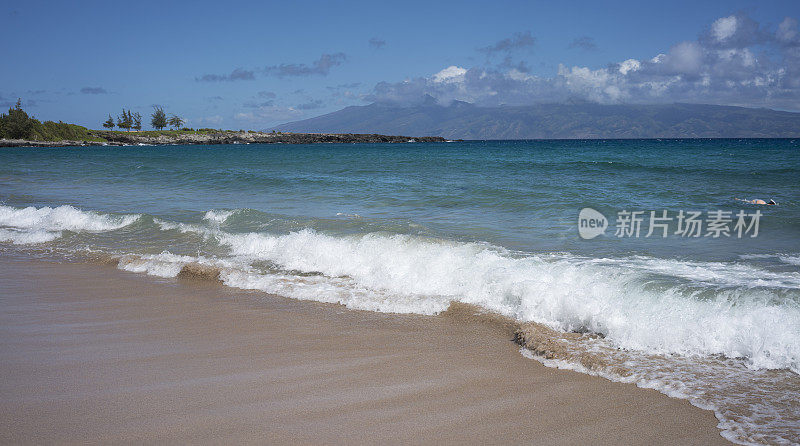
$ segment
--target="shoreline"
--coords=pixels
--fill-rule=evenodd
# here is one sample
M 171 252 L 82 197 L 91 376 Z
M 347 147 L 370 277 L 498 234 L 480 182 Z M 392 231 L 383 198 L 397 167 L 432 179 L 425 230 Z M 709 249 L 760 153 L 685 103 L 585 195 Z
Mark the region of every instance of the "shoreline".
M 3 400 L 0 421 L 2 442 L 222 442 L 350 442 L 381 441 L 429 443 L 434 441 L 590 444 L 650 443 L 659 444 L 728 444 L 718 431 L 713 413 L 659 393 L 574 372 L 548 368 L 520 354 L 511 327 L 493 318 L 477 317 L 463 306 L 438 316 L 400 315 L 349 310 L 337 305 L 295 300 L 225 287 L 212 281 L 189 278 L 155 279 L 97 264 L 49 262 L 0 256 L 0 278 L 5 292 L 0 295 L 0 342 Z
M 446 138 L 429 136 L 419 137 L 373 134 L 325 133 L 282 133 L 243 131 L 212 131 L 206 132 L 190 131 L 134 131 L 128 132 L 91 130 L 87 133 L 98 140 L 66 141 L 43 141 L 0 139 L 0 147 L 51 147 L 74 146 L 118 146 L 143 145 L 209 145 L 232 144 L 303 144 L 326 143 L 398 143 L 421 142 L 445 142 Z

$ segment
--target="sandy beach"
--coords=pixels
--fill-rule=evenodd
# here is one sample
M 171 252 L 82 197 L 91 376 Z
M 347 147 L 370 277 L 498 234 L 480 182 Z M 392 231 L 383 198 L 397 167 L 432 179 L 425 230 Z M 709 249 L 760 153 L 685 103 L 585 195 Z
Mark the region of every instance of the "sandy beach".
M 0 328 L 1 380 L 0 440 L 4 443 L 149 443 L 153 442 L 342 443 L 436 443 L 661 444 L 723 444 L 713 414 L 656 392 L 567 371 L 552 370 L 522 356 L 503 326 L 471 320 L 462 314 L 431 317 L 391 315 L 348 310 L 341 307 L 234 290 L 200 280 L 158 280 L 93 264 L 59 264 L 7 258 L 0 260 Z

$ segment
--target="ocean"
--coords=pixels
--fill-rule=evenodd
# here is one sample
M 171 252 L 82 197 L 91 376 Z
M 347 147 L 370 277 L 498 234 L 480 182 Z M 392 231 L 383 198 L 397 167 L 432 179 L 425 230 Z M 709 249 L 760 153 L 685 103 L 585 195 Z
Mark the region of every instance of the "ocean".
M 0 254 L 63 261 L 115 261 L 119 269 L 160 277 L 176 277 L 186 265 L 201 265 L 216 272 L 225 285 L 301 299 L 338 303 L 355 310 L 433 315 L 443 311 L 455 300 L 555 331 L 560 348 L 543 355 L 523 348 L 520 353 L 553 367 L 567 368 L 653 389 L 715 411 L 724 436 L 738 443 L 792 444 L 800 440 L 800 139 L 756 139 L 748 140 L 623 140 L 471 141 L 446 143 L 0 148 Z M 748 203 L 753 199 L 776 200 L 776 206 Z

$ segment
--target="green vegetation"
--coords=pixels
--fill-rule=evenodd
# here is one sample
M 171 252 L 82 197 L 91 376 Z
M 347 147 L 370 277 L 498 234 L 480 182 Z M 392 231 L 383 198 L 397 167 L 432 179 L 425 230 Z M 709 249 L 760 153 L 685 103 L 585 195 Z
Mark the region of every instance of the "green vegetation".
M 121 129 L 129 130 L 131 129 L 139 131 L 142 127 L 142 117 L 140 113 L 133 113 L 129 110 L 122 109 L 122 114 L 117 117 L 117 126 Z M 103 123 L 103 126 L 107 128 L 113 128 L 113 119 L 109 114 L 109 119 Z
M 123 108 L 122 114 L 117 117 L 117 126 L 121 129 L 130 130 L 134 123 L 133 115 L 130 111 Z
M 34 124 L 35 120 L 22 110 L 21 105 L 21 99 L 18 100 L 14 108 L 9 107 L 8 114 L 0 115 L 0 132 L 5 138 L 18 139 L 22 139 L 33 134 Z
M 169 126 L 172 127 L 177 130 L 179 128 L 183 126 L 184 122 L 184 120 L 178 116 L 173 114 L 169 119 L 168 122 Z
M 0 114 L 0 138 L 7 139 L 20 139 L 38 141 L 60 141 L 64 140 L 91 141 L 105 141 L 101 138 L 91 135 L 86 127 L 60 122 L 47 121 L 43 123 L 26 113 L 22 108 L 20 99 L 17 100 L 16 106 L 9 109 L 7 114 Z
M 33 138 L 24 138 L 27 139 L 46 141 L 60 141 L 64 140 L 77 141 L 93 141 L 102 142 L 105 140 L 91 134 L 87 128 L 77 125 L 60 122 L 47 121 L 36 126 Z
M 155 107 L 152 123 L 158 130 L 142 131 L 142 114 L 123 108 L 120 114 L 115 118 L 109 114 L 107 119 L 101 123 L 106 130 L 90 130 L 85 127 L 77 125 L 51 121 L 41 122 L 23 110 L 21 100 L 18 100 L 15 106 L 9 108 L 7 113 L 0 115 L 0 139 L 13 139 L 33 141 L 80 141 L 109 143 L 130 142 L 130 138 L 167 136 L 176 137 L 187 135 L 229 135 L 246 132 L 242 130 L 238 131 L 207 128 L 195 129 L 183 126 L 185 121 L 177 115 L 171 115 L 168 120 L 162 107 Z M 172 130 L 164 130 L 168 123 Z M 137 131 L 128 137 L 130 130 Z M 119 130 L 113 130 L 116 126 Z
M 163 108 L 159 106 L 154 106 L 155 111 L 152 115 L 151 123 L 152 127 L 158 130 L 164 129 L 167 125 L 167 118 Z
M 109 129 L 109 130 L 114 128 L 115 124 L 114 118 L 109 114 L 108 118 L 109 119 L 103 122 L 103 127 Z

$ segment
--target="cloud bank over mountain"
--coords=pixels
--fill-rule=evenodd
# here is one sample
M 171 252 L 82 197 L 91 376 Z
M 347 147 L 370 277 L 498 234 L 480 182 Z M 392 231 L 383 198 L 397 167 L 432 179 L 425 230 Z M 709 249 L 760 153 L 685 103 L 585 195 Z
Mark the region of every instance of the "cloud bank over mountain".
M 716 19 L 695 39 L 675 43 L 671 48 L 648 59 L 626 59 L 598 69 L 560 64 L 552 77 L 532 75 L 523 61 L 515 63 L 511 56 L 514 50 L 533 47 L 537 40 L 529 33 L 519 33 L 478 51 L 490 56 L 506 55 L 501 62 L 468 68 L 455 65 L 449 66 L 429 76 L 407 79 L 400 82 L 380 82 L 364 97 L 364 101 L 402 105 L 418 105 L 433 98 L 444 105 L 456 100 L 487 106 L 506 105 L 527 105 L 541 103 L 587 101 L 603 104 L 695 102 L 797 110 L 800 106 L 800 34 L 797 20 L 788 16 L 776 26 L 761 25 L 745 14 L 741 13 Z M 595 42 L 586 35 L 571 46 L 592 49 Z

